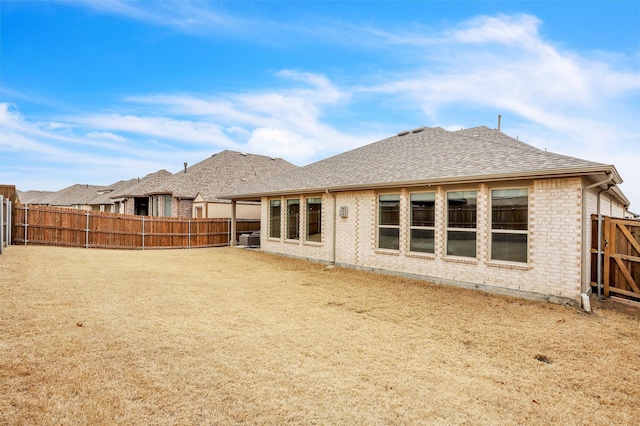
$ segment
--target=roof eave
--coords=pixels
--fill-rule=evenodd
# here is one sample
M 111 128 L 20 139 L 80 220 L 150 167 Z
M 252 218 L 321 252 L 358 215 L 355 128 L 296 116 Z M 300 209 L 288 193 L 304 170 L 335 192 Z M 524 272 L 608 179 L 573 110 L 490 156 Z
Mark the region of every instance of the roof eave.
M 333 192 L 364 190 L 371 190 L 400 187 L 459 184 L 485 182 L 506 181 L 530 179 L 587 176 L 602 173 L 613 173 L 613 182 L 617 184 L 622 183 L 622 179 L 613 165 L 598 165 L 589 167 L 525 171 L 508 173 L 450 177 L 405 181 L 383 182 L 347 185 L 301 188 L 286 190 L 240 194 L 225 194 L 220 196 L 227 199 L 236 200 L 253 200 L 265 197 L 306 193 Z M 622 198 L 626 199 L 623 194 Z

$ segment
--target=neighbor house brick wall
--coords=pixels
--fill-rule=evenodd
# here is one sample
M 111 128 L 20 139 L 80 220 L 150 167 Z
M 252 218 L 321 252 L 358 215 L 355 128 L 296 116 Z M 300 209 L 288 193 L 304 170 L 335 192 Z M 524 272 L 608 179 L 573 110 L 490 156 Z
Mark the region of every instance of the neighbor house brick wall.
M 488 183 L 459 186 L 435 186 L 423 188 L 398 188 L 383 192 L 400 194 L 401 221 L 399 250 L 377 249 L 378 219 L 378 191 L 354 191 L 335 194 L 336 206 L 336 237 L 335 260 L 337 264 L 364 269 L 380 270 L 420 277 L 433 282 L 480 288 L 502 292 L 506 289 L 516 294 L 571 301 L 577 304 L 580 300 L 582 183 L 581 178 L 545 179 L 513 183 Z M 529 263 L 519 263 L 495 261 L 490 259 L 491 190 L 497 188 L 524 188 L 529 190 Z M 452 190 L 477 190 L 476 258 L 446 257 L 446 192 Z M 262 250 L 323 261 L 332 261 L 333 194 L 323 194 L 323 243 L 304 243 L 304 225 L 301 226 L 301 241 L 268 238 L 268 198 L 262 199 Z M 431 254 L 409 252 L 409 215 L 410 193 L 419 191 L 434 191 L 436 201 L 435 230 L 435 253 Z M 286 225 L 286 198 L 282 197 L 282 218 L 281 228 L 284 234 Z M 340 207 L 348 208 L 348 217 L 342 219 L 338 214 Z M 304 211 L 304 195 L 300 195 L 301 203 L 301 215 Z
M 184 199 L 172 198 L 172 216 L 180 218 L 192 218 L 192 213 L 193 199 Z
M 134 215 L 135 213 L 135 202 L 134 198 L 127 198 L 125 202 L 125 210 L 124 214 L 130 215 Z

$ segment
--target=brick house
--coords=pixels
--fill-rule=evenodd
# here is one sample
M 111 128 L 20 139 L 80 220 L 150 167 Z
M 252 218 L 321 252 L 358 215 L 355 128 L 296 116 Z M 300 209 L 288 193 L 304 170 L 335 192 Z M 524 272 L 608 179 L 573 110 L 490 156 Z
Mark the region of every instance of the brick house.
M 261 181 L 223 197 L 236 201 L 261 200 L 261 250 L 359 269 L 403 275 L 438 283 L 577 305 L 590 291 L 590 214 L 596 213 L 598 195 L 602 214 L 621 217 L 630 203 L 616 185 L 623 182 L 615 167 L 540 150 L 485 126 L 450 132 L 440 128 L 421 127 L 306 166 L 270 180 Z
M 184 170 L 174 174 L 152 187 L 147 187 L 144 192 L 149 198 L 149 215 L 162 217 L 205 218 L 231 218 L 231 201 L 219 197 L 221 193 L 232 191 L 246 184 L 270 178 L 299 167 L 279 158 L 225 150 L 187 168 L 186 162 Z M 242 202 L 237 205 L 237 219 L 260 219 L 260 202 Z
M 147 193 L 152 189 L 156 187 L 173 175 L 168 171 L 163 169 L 147 175 L 141 178 L 137 178 L 122 182 L 114 190 L 110 192 L 109 198 L 114 204 L 113 212 L 122 214 L 150 216 L 150 199 Z

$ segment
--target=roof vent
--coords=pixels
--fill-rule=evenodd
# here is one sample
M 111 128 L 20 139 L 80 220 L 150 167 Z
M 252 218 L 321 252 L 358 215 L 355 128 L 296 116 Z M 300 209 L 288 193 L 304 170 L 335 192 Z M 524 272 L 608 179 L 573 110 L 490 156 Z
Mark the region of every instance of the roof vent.
M 404 136 L 410 133 L 410 131 L 408 130 L 404 130 L 406 131 L 402 131 L 398 133 L 398 136 Z
M 241 155 L 246 157 L 247 155 L 247 153 L 243 152 L 240 153 Z
M 424 126 L 417 128 L 412 130 L 411 133 L 418 133 L 424 131 L 426 127 Z
M 270 159 L 275 161 L 277 159 L 275 157 L 271 156 Z
M 189 163 L 185 162 L 184 163 L 184 173 L 187 173 L 187 164 Z

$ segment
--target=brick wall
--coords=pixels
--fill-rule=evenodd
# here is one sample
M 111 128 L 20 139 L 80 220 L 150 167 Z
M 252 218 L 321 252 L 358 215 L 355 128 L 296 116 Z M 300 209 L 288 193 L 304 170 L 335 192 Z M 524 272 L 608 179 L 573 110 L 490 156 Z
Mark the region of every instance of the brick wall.
M 192 218 L 192 213 L 193 199 L 182 199 L 172 198 L 172 216 L 182 218 Z
M 581 194 L 583 182 L 581 178 L 535 180 L 511 184 L 507 187 L 527 187 L 529 192 L 529 263 L 515 263 L 490 260 L 490 207 L 491 189 L 501 186 L 492 183 L 451 187 L 436 186 L 420 189 L 435 192 L 436 206 L 435 229 L 435 254 L 409 253 L 409 193 L 418 189 L 399 188 L 387 192 L 400 194 L 401 225 L 399 250 L 382 250 L 377 248 L 377 191 L 356 191 L 322 195 L 323 202 L 322 243 L 304 242 L 304 196 L 288 197 L 301 199 L 301 239 L 297 241 L 268 238 L 268 199 L 263 197 L 261 217 L 263 231 L 261 245 L 263 250 L 293 256 L 330 262 L 333 255 L 333 196 L 336 203 L 336 237 L 335 258 L 336 264 L 370 270 L 382 270 L 426 279 L 433 282 L 519 295 L 526 297 L 579 303 L 581 271 L 581 225 L 582 205 Z M 446 257 L 446 194 L 447 190 L 477 190 L 476 258 Z M 608 201 L 602 204 L 603 209 L 622 214 L 622 207 Z M 286 198 L 282 198 L 281 230 L 286 230 Z M 338 214 L 340 207 L 348 208 L 348 217 L 342 219 Z

